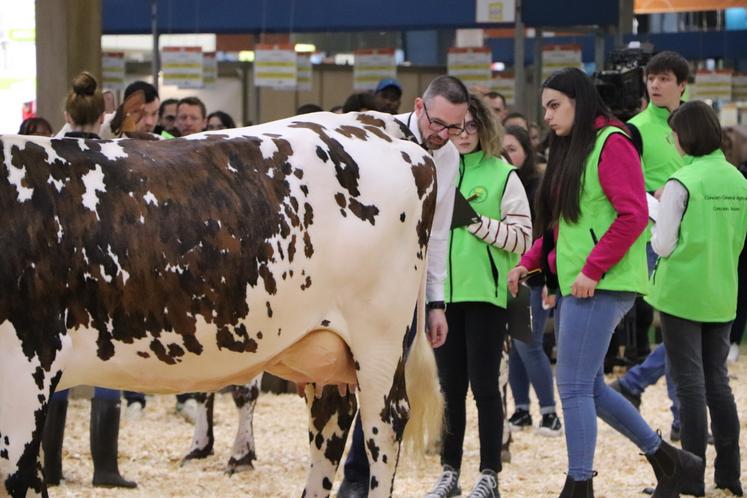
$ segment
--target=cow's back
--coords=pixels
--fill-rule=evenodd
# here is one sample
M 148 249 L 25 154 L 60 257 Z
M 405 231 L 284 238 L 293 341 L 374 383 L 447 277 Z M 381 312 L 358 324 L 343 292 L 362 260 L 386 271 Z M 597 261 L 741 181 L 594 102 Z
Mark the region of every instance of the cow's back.
M 0 232 L 6 252 L 0 263 L 0 279 L 6 291 L 0 298 L 0 326 L 4 335 L 14 329 L 28 358 L 36 356 L 46 370 L 64 341 L 68 357 L 63 384 L 90 382 L 92 373 L 102 385 L 160 390 L 200 389 L 207 379 L 218 384 L 234 381 L 297 340 L 301 332 L 324 325 L 346 334 L 350 309 L 368 302 L 381 307 L 382 283 L 422 264 L 433 202 L 433 169 L 423 150 L 397 136 L 399 124 L 382 117 L 348 115 L 339 118 L 327 113 L 218 134 L 207 134 L 174 141 L 149 142 L 130 140 L 103 142 L 3 137 L 3 170 L 0 174 Z M 393 294 L 412 292 L 412 277 Z

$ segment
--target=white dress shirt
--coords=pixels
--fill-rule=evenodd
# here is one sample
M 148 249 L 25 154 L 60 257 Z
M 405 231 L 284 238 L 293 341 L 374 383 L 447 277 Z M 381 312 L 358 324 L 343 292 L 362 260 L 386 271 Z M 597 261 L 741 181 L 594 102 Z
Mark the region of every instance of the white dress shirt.
M 431 153 L 436 167 L 437 179 L 437 190 L 436 207 L 428 245 L 428 259 L 426 293 L 426 302 L 444 301 L 444 287 L 446 276 L 446 260 L 448 255 L 449 237 L 459 165 L 459 152 L 449 139 L 445 145 Z M 420 144 L 423 140 L 418 125 L 417 115 L 413 112 L 394 116 L 407 125 Z

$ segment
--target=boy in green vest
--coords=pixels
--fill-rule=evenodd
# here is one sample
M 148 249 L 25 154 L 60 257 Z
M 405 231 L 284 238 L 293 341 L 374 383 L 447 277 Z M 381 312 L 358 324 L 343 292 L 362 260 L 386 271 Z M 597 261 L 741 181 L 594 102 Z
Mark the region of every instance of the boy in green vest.
M 689 64 L 680 54 L 670 51 L 663 51 L 652 57 L 645 69 L 647 91 L 649 95 L 649 105 L 627 123 L 634 143 L 641 154 L 646 191 L 659 198 L 665 182 L 670 175 L 683 166 L 683 160 L 670 140 L 671 130 L 667 121 L 670 114 L 680 106 L 682 97 L 685 91 L 689 74 Z M 663 344 L 648 355 L 643 363 L 632 368 L 622 377 L 610 385 L 629 399 L 637 408 L 640 404 L 642 392 L 649 386 L 656 383 L 666 371 L 666 354 Z M 635 307 L 639 346 L 647 341 L 648 330 L 653 320 L 653 310 L 643 299 L 637 298 Z M 671 408 L 673 416 L 670 437 L 674 442 L 680 439 L 679 404 L 671 377 L 667 375 L 667 390 L 672 403 Z M 657 256 L 647 243 L 647 253 L 649 272 L 653 270 Z
M 728 489 L 736 496 L 742 496 L 739 441 L 740 426 L 735 401 L 729 385 L 726 363 L 731 325 L 736 315 L 737 293 L 737 265 L 747 231 L 747 181 L 739 171 L 726 161 L 720 148 L 722 133 L 716 113 L 702 101 L 692 101 L 683 105 L 670 116 L 672 140 L 680 154 L 686 157 L 686 165 L 672 175 L 663 188 L 658 220 L 651 243 L 660 258 L 652 278 L 652 291 L 645 299 L 662 314 L 663 338 L 681 406 L 682 448 L 705 459 L 707 432 L 706 402 L 709 410 L 717 457 L 714 462 L 716 487 Z M 704 475 L 691 475 L 681 492 L 704 497 Z

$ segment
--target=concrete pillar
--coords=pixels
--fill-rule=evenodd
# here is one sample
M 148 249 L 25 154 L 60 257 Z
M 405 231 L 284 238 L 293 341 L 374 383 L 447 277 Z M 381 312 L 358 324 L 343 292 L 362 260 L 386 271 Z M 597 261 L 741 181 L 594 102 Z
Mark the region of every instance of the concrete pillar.
M 37 114 L 48 119 L 56 131 L 64 124 L 63 114 L 65 97 L 70 89 L 72 78 L 81 71 L 89 70 L 101 84 L 101 0 L 36 0 L 35 6 L 36 24 L 37 95 Z

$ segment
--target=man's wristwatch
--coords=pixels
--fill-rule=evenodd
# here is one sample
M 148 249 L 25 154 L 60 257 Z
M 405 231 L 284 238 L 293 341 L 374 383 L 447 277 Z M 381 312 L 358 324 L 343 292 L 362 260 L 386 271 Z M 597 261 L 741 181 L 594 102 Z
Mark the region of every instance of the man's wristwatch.
M 439 309 L 446 310 L 446 303 L 443 301 L 431 301 L 426 304 L 426 309 L 428 310 Z

